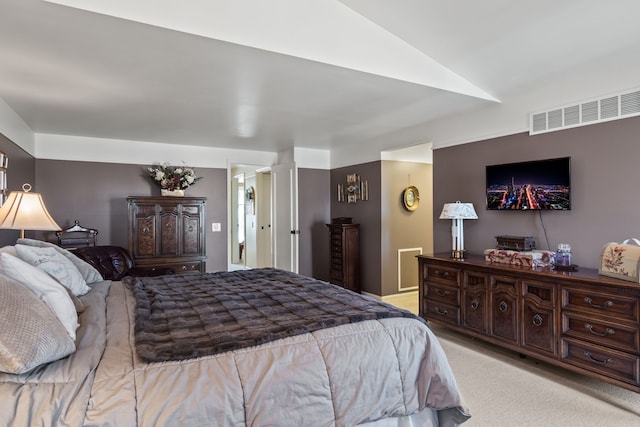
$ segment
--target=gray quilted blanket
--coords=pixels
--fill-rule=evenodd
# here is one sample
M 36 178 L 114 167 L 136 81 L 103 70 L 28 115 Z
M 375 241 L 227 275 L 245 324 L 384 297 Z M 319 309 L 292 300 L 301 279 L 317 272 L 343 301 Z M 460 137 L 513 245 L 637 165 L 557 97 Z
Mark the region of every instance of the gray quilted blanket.
M 257 345 L 287 337 L 354 322 L 396 317 L 418 318 L 409 312 L 371 298 L 356 294 L 329 283 L 277 269 L 266 268 L 228 272 L 187 274 L 124 279 L 131 287 L 136 300 L 135 325 L 136 350 L 140 358 L 147 362 L 157 362 L 188 359 Z

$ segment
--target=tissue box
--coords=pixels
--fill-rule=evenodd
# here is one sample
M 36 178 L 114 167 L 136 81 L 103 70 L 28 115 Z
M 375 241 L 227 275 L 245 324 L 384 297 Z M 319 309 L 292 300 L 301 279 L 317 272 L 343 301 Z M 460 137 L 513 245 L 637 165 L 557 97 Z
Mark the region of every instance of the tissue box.
M 553 265 L 555 262 L 555 253 L 551 251 L 538 250 L 530 251 L 520 251 L 496 249 L 487 249 L 484 252 L 486 262 L 508 264 L 516 266 L 537 267 L 542 266 Z
M 622 243 L 611 242 L 605 245 L 602 251 L 599 269 L 599 274 L 620 279 L 640 283 L 640 246 L 629 244 L 626 241 Z

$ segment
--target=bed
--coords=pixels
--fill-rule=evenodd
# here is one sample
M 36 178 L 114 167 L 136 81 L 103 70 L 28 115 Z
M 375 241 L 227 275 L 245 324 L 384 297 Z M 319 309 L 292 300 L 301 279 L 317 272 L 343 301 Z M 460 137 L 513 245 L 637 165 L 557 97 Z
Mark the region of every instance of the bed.
M 127 277 L 121 281 L 93 280 L 85 293 L 68 292 L 77 314 L 73 351 L 64 357 L 45 362 L 20 373 L 0 372 L 0 425 L 5 426 L 326 426 L 457 426 L 469 418 L 444 352 L 424 321 L 378 301 L 314 279 L 275 269 L 258 269 L 240 272 L 190 273 L 146 278 Z M 0 316 L 22 317 L 1 307 L 17 305 L 10 300 L 20 293 L 15 283 L 20 276 L 11 265 L 16 257 L 10 253 L 0 253 Z M 292 320 L 290 312 L 324 311 L 332 299 L 341 303 L 314 320 Z M 86 277 L 88 269 L 70 254 L 64 254 Z M 255 299 L 255 293 L 267 295 L 273 303 Z M 265 292 L 266 281 L 275 283 L 275 290 Z M 228 330 L 236 328 L 243 326 L 234 338 Z

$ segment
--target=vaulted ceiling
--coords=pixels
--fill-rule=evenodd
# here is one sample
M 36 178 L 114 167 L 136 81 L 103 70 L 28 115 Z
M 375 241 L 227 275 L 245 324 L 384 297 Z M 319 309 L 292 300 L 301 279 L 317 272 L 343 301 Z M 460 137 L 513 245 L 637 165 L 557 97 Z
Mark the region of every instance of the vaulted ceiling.
M 638 55 L 640 47 L 640 2 L 633 0 L 606 2 L 599 0 L 539 0 L 533 3 L 508 0 L 461 1 L 407 0 L 195 0 L 179 2 L 168 0 L 0 0 L 0 97 L 36 133 L 271 151 L 280 151 L 293 146 L 326 149 L 387 137 L 389 149 L 425 142 L 424 125 L 444 117 L 496 105 L 566 70 L 601 66 L 603 61 Z

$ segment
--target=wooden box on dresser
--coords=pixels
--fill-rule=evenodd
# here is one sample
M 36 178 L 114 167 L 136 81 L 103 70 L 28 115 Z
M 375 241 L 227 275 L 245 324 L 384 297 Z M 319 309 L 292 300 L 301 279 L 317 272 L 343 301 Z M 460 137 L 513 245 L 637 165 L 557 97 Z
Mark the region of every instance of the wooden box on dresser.
M 127 197 L 128 207 L 128 233 L 129 249 L 134 259 L 137 268 L 146 268 L 151 269 L 163 267 L 172 267 L 176 272 L 195 271 L 205 272 L 206 263 L 205 240 L 205 210 L 206 198 L 198 197 L 132 197 Z
M 574 272 L 560 272 L 549 268 L 539 269 L 487 263 L 482 256 L 469 255 L 462 261 L 450 259 L 446 253 L 419 257 L 419 314 L 428 321 L 444 325 L 461 332 L 518 352 L 640 393 L 640 284 L 601 276 L 595 269 L 580 269 Z

